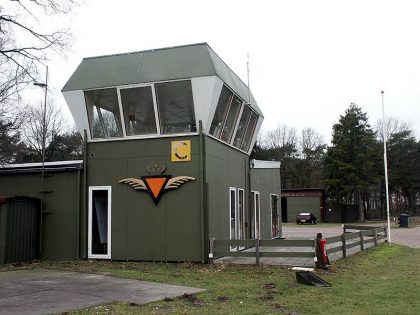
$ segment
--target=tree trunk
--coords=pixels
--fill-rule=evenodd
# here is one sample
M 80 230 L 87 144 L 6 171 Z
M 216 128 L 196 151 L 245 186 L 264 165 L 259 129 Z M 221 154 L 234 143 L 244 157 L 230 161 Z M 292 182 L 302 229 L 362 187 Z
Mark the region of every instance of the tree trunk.
M 359 209 L 359 222 L 363 222 L 365 221 L 364 210 L 364 205 L 363 201 L 362 192 L 359 191 L 357 194 L 357 202 Z

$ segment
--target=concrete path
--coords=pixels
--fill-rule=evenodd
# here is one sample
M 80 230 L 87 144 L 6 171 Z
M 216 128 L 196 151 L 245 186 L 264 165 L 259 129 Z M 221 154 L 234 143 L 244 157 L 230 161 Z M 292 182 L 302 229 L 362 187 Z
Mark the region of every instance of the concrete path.
M 125 279 L 102 275 L 59 271 L 40 269 L 0 272 L 0 314 L 43 314 L 68 311 L 73 309 L 84 308 L 115 301 L 124 301 L 132 303 L 141 304 L 164 299 L 165 297 L 172 298 L 188 293 L 197 293 L 205 290 L 202 289 Z
M 420 226 L 412 228 L 403 228 L 391 229 L 391 244 L 394 243 L 407 246 L 414 248 L 420 248 Z

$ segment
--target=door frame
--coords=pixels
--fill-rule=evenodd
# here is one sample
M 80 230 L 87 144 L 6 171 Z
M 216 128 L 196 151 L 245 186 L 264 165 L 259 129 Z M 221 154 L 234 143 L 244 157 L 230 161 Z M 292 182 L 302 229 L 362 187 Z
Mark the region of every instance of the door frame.
M 261 204 L 260 193 L 261 192 L 252 190 L 251 193 L 253 197 L 253 202 L 251 206 L 253 225 L 253 231 L 251 231 L 252 235 L 255 239 L 260 239 L 261 237 Z M 259 217 L 258 223 L 258 227 L 257 224 L 257 209 L 258 211 L 258 219 Z
M 271 195 L 270 193 L 270 200 L 271 226 L 271 238 L 274 239 L 280 236 L 280 216 L 281 214 L 279 210 L 279 198 L 278 194 L 276 194 L 272 193 Z M 275 196 L 276 202 L 277 208 L 276 206 L 277 216 L 277 235 L 273 235 L 273 198 Z
M 101 259 L 111 259 L 111 215 L 112 187 L 110 186 L 89 186 L 88 207 L 88 258 Z M 92 239 L 92 221 L 93 217 L 92 213 L 93 209 L 92 204 L 92 195 L 94 190 L 106 190 L 108 195 L 107 198 L 107 221 L 108 225 L 107 234 L 107 254 L 92 254 L 92 249 L 91 245 Z

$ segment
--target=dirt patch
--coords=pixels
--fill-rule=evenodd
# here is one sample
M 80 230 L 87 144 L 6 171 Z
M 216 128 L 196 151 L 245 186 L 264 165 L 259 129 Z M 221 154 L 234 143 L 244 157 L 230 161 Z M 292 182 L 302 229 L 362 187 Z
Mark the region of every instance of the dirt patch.
M 160 306 L 153 308 L 153 314 L 160 314 L 170 312 L 172 311 L 172 306 L 170 305 L 162 305 L 164 306 Z
M 229 298 L 225 296 L 218 296 L 217 299 L 219 302 L 226 302 Z
M 264 289 L 274 289 L 276 288 L 276 284 L 274 283 L 266 283 L 268 284 L 264 284 Z
M 204 306 L 205 304 L 202 300 L 198 299 L 194 294 L 190 294 L 184 293 L 180 298 L 191 303 L 193 306 L 200 307 Z

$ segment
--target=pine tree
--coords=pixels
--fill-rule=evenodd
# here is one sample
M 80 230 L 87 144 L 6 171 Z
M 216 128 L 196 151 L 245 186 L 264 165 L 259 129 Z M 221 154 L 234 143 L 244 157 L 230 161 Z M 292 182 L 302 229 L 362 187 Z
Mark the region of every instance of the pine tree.
M 331 199 L 342 205 L 352 205 L 357 204 L 359 207 L 359 220 L 364 221 L 371 190 L 378 186 L 381 178 L 380 168 L 381 156 L 380 146 L 376 139 L 375 133 L 369 124 L 367 116 L 356 104 L 351 103 L 344 116 L 340 116 L 339 122 L 333 126 L 333 133 L 332 146 L 328 148 L 326 165 L 327 169 L 326 174 L 326 181 L 327 191 Z

